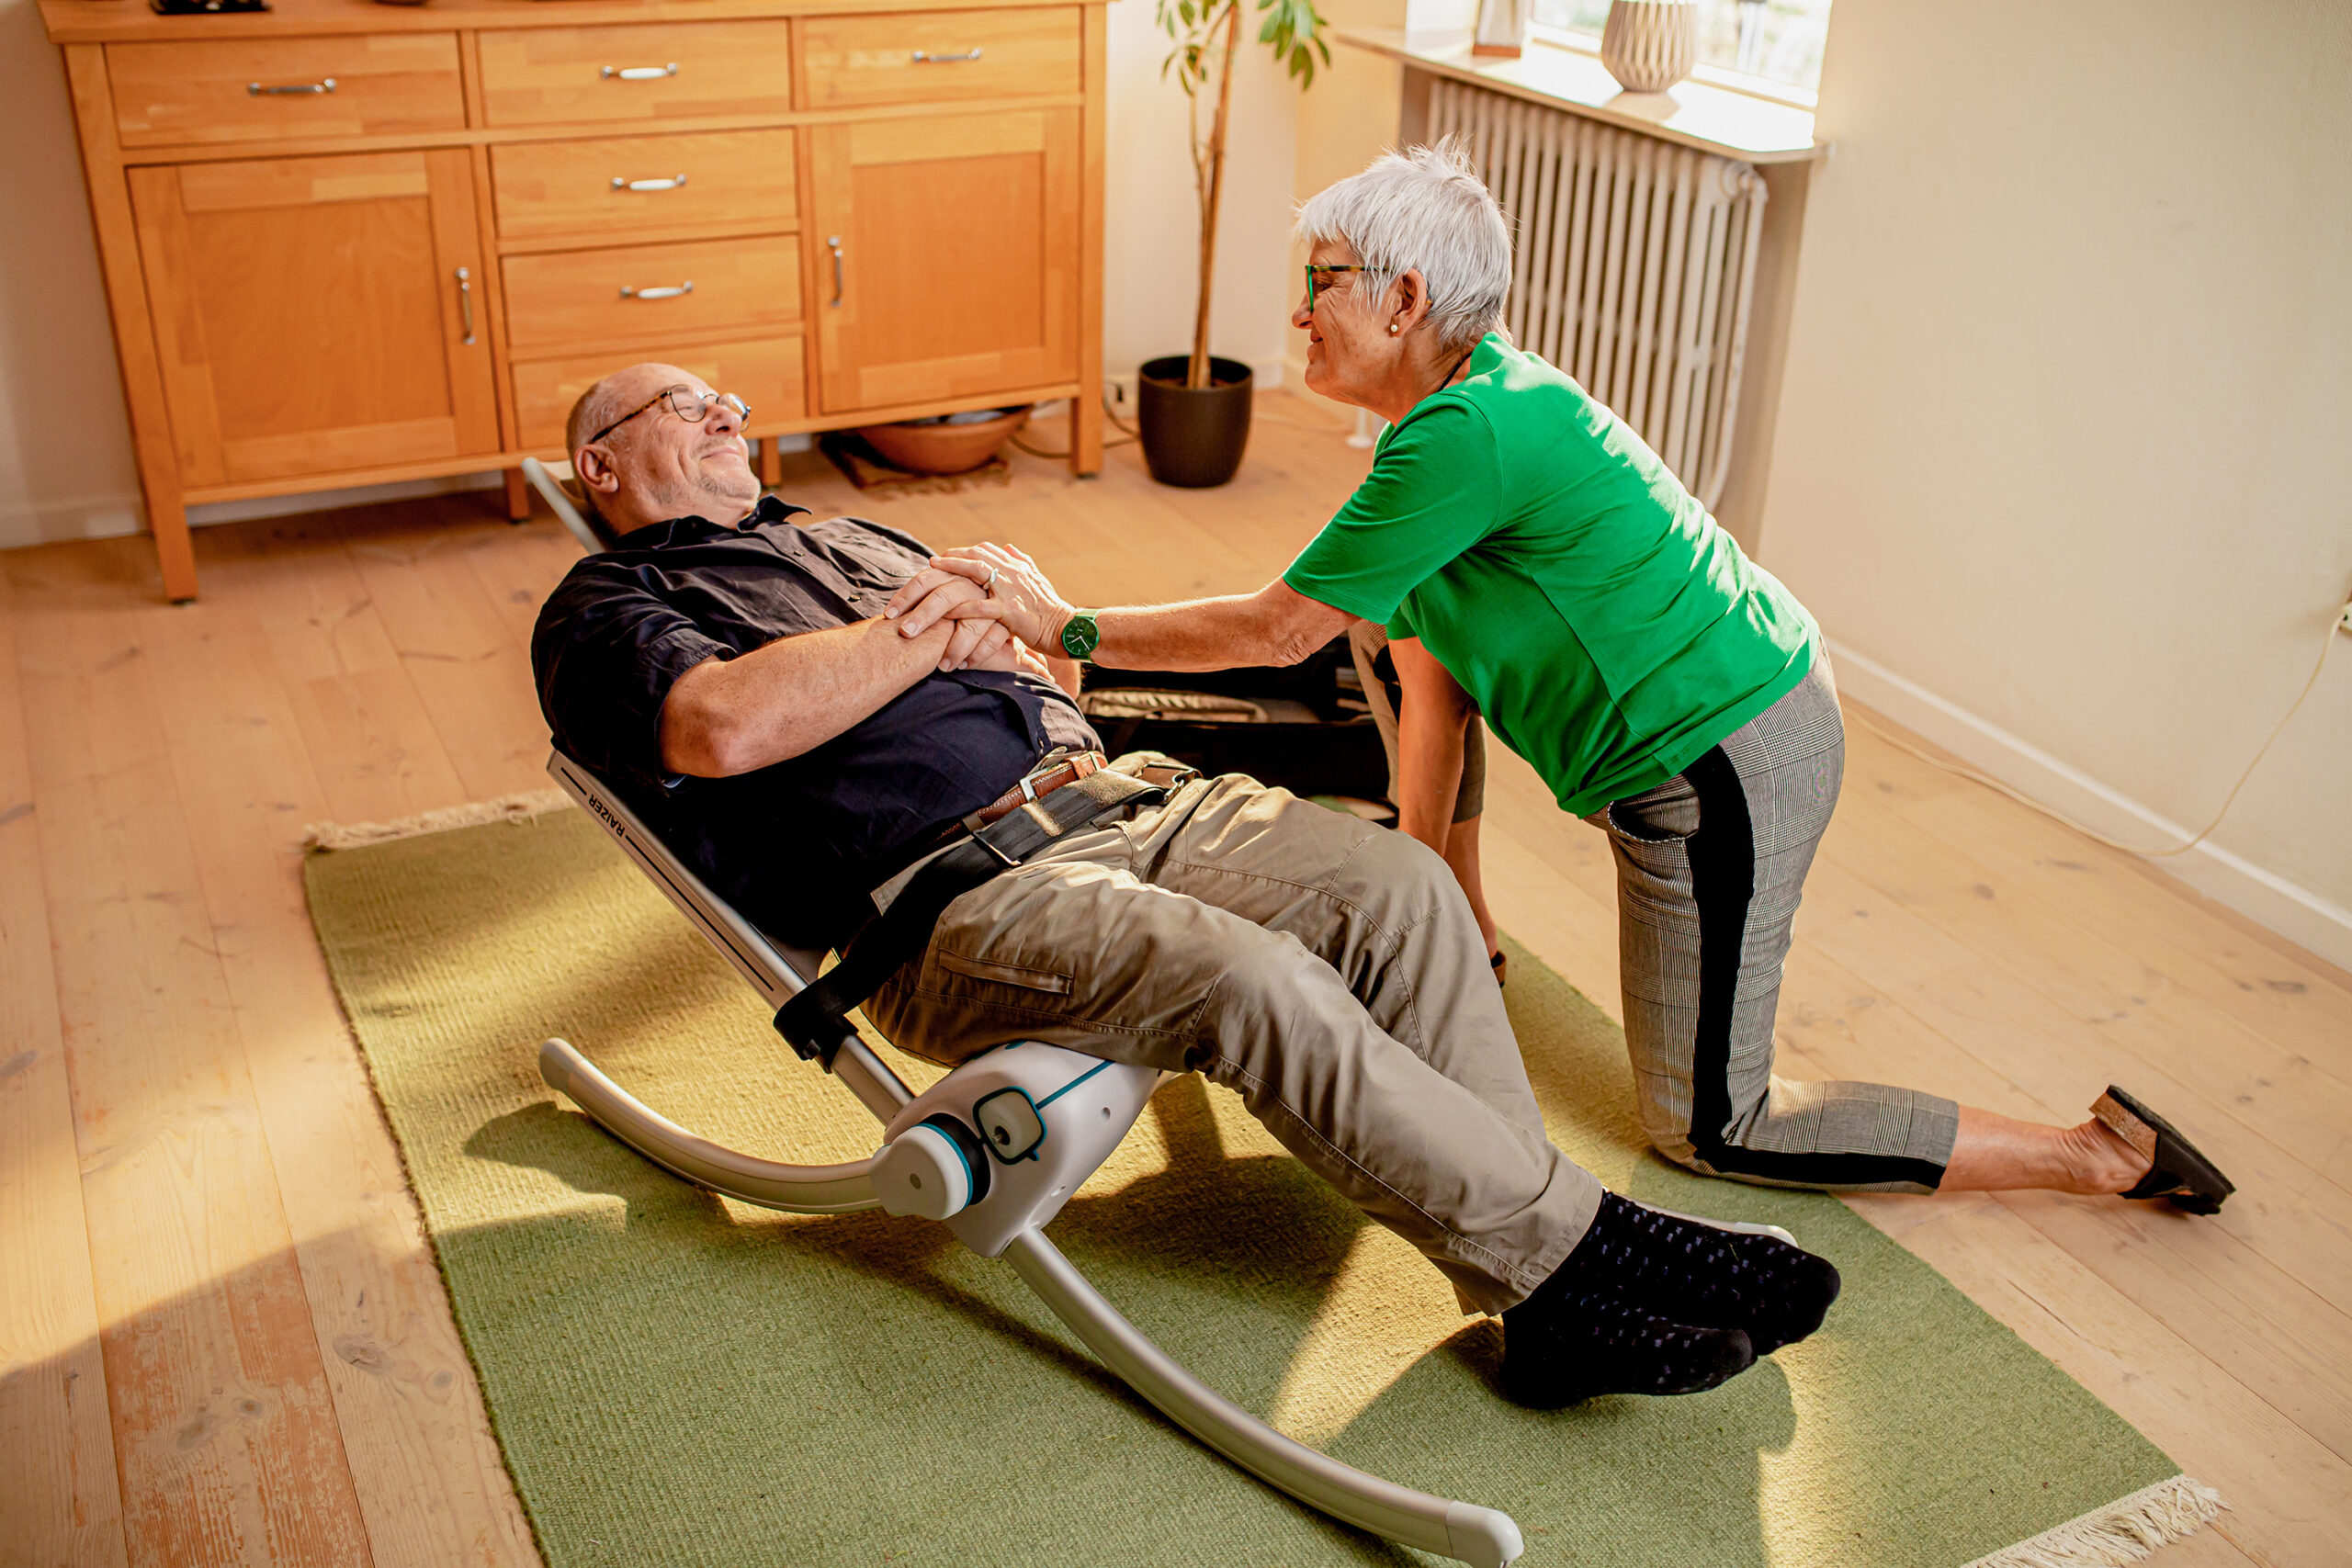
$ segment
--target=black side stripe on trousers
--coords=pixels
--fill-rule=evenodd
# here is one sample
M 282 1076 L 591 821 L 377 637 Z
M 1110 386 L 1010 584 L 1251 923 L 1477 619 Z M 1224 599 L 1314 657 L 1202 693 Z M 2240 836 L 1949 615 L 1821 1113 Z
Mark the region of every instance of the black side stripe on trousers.
M 1731 760 L 1716 746 L 1684 771 L 1699 800 L 1699 828 L 1685 840 L 1700 927 L 1700 996 L 1694 1044 L 1691 1140 L 1697 1156 L 1719 1172 L 1794 1183 L 1841 1186 L 1907 1181 L 1933 1189 L 1940 1184 L 1945 1168 L 1929 1161 L 1901 1156 L 1761 1150 L 1731 1144 L 1724 1137 L 1732 1120 L 1728 1076 L 1734 1010 L 1755 877 L 1754 829 L 1745 790 Z

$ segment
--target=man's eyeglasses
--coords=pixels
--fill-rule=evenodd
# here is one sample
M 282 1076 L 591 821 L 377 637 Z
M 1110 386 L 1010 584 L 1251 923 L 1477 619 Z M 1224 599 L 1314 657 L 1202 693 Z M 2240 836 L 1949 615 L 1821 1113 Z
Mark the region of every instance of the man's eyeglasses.
M 1306 283 L 1306 308 L 1311 314 L 1318 293 L 1329 290 L 1338 280 L 1339 275 L 1369 271 L 1369 266 L 1360 264 L 1338 264 L 1329 265 L 1306 264 L 1305 269 Z
M 739 425 L 748 423 L 749 409 L 741 399 L 731 394 L 700 394 L 681 383 L 666 388 L 598 432 L 582 445 L 594 445 L 642 413 L 666 401 L 671 412 L 688 423 L 698 423 L 705 420 L 714 405 L 722 406 L 732 412 Z

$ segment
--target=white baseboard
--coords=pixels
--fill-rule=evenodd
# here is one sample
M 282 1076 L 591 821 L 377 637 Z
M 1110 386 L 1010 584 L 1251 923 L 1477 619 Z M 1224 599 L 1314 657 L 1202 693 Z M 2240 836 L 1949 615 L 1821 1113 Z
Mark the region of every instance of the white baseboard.
M 1306 353 L 1303 343 L 1299 345 L 1286 350 L 1283 359 L 1285 375 L 1304 394 L 1306 389 Z
M 1829 644 L 1840 689 L 2022 793 L 2109 837 L 2179 842 L 2193 832 L 2079 770 L 1833 639 Z M 2209 840 L 2185 854 L 2151 862 L 2171 875 L 2339 966 L 2352 967 L 2352 912 Z
M 124 536 L 144 530 L 142 502 L 135 491 L 0 504 L 0 548 L 11 548 L 51 542 Z

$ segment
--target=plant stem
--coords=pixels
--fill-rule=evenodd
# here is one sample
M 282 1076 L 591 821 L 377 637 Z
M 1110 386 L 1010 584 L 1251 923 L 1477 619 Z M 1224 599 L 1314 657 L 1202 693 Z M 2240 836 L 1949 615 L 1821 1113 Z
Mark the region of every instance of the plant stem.
M 1187 379 L 1188 389 L 1204 389 L 1211 385 L 1209 344 L 1214 267 L 1231 86 L 1241 15 L 1240 0 L 1227 0 L 1227 22 L 1220 70 L 1220 89 L 1207 152 L 1205 177 L 1203 181 L 1199 288 L 1194 336 Z

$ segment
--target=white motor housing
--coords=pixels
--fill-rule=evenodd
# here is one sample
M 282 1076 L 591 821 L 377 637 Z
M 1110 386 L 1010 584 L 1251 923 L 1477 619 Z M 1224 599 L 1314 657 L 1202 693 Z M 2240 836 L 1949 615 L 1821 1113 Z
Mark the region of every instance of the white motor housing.
M 1049 1222 L 1077 1189 L 1117 1146 L 1159 1083 L 1169 1075 L 1035 1042 L 1020 1042 L 989 1050 L 966 1063 L 900 1110 L 886 1130 L 888 1140 L 873 1159 L 872 1182 L 885 1210 L 940 1219 L 967 1245 L 987 1258 L 1000 1256 L 1016 1235 Z
M 884 1146 L 874 1159 L 869 1178 L 885 1212 L 944 1221 L 966 1209 L 972 1201 L 976 1177 L 967 1155 L 949 1134 L 934 1124 L 916 1124 Z

